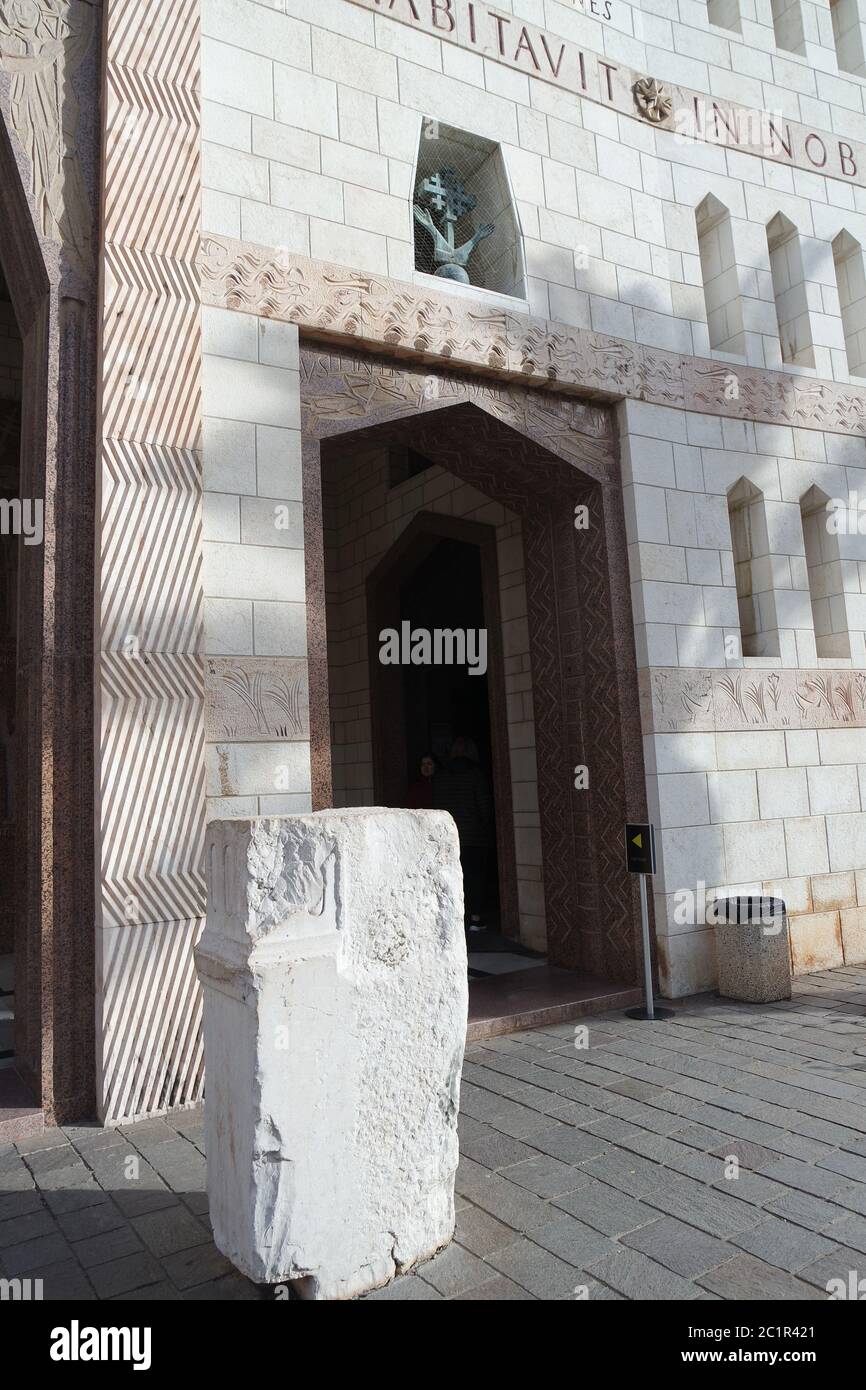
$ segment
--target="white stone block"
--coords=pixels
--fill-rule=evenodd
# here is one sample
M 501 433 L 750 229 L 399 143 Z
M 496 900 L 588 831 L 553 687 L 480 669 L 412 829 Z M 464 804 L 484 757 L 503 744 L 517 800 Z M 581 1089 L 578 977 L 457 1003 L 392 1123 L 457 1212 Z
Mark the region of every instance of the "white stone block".
M 204 598 L 204 651 L 209 655 L 246 655 L 253 653 L 253 605 L 247 600 Z
M 696 773 L 662 775 L 658 777 L 658 793 L 661 821 L 663 826 L 672 828 L 705 824 L 710 821 L 707 796 L 707 774 L 700 772 Z
M 813 815 L 824 815 L 834 813 L 859 812 L 861 808 L 858 777 L 856 766 L 816 766 L 808 768 L 809 810 Z
M 760 769 L 757 774 L 761 816 L 762 820 L 771 820 L 788 816 L 807 816 L 810 811 L 805 768 L 788 768 Z
M 299 431 L 262 426 L 256 428 L 257 450 L 257 491 L 260 496 L 296 500 L 301 500 L 303 495 L 301 453 L 301 436 Z
M 706 825 L 686 828 L 662 828 L 660 836 L 661 846 L 661 872 L 656 881 L 668 894 L 694 888 L 699 880 L 709 884 L 720 882 L 724 877 L 724 846 L 722 827 Z
M 295 371 L 299 370 L 299 338 L 297 325 L 272 319 L 261 318 L 257 320 L 258 326 L 258 343 L 259 361 L 264 365 L 280 367 Z M 284 494 L 273 494 L 280 496 Z
M 273 6 L 267 7 L 249 0 L 208 0 L 203 7 L 202 24 L 204 34 L 233 46 L 239 57 L 246 56 L 238 50 L 248 50 L 269 57 L 279 56 L 282 62 L 306 69 L 310 67 L 310 26 L 276 11 L 281 7 Z
M 449 1243 L 455 1225 L 454 1180 L 458 1160 L 457 1119 L 468 1000 L 461 875 L 456 827 L 445 813 L 369 809 L 334 811 L 282 819 L 216 822 L 208 829 L 208 922 L 196 955 L 205 993 L 204 1019 L 208 1096 L 206 1115 L 210 1212 L 217 1246 L 250 1278 L 260 1283 L 294 1282 L 302 1297 L 343 1300 L 375 1287 Z
M 252 423 L 205 417 L 203 424 L 203 486 L 205 490 L 243 494 L 251 494 L 256 492 L 256 461 L 255 428 Z
M 866 862 L 866 813 L 830 815 L 826 819 L 827 837 L 829 852 L 829 868 L 831 872 L 861 868 Z
M 715 736 L 719 770 L 746 770 L 777 767 L 782 768 L 786 766 L 785 734 L 780 731 L 750 731 L 720 732 Z
M 317 216 L 339 222 L 343 220 L 343 186 L 338 180 L 305 170 L 294 169 L 289 166 L 273 164 L 271 170 L 271 202 L 278 207 L 306 215 Z
M 202 500 L 202 538 L 207 541 L 221 541 L 236 542 L 240 541 L 239 498 L 227 493 L 204 493 Z
M 708 774 L 710 818 L 714 822 L 734 822 L 758 820 L 759 814 L 755 772 L 750 770 L 712 772 Z
M 214 357 L 204 358 L 203 381 L 203 402 L 205 415 L 220 416 L 226 419 L 293 428 L 300 426 L 300 411 L 297 373 L 286 369 Z
M 271 62 L 267 58 L 242 51 L 227 44 L 203 36 L 201 48 L 202 68 L 202 92 L 205 99 L 268 118 L 273 115 L 273 83 Z
M 237 195 L 267 202 L 269 189 L 268 162 L 251 154 L 224 146 L 205 143 L 203 147 L 202 177 L 205 188 L 233 195 Z
M 202 101 L 202 139 L 213 144 L 223 145 L 248 152 L 252 150 L 252 118 L 249 113 L 237 110 L 215 102 Z
M 321 163 L 320 138 L 317 134 L 288 125 L 255 117 L 252 122 L 252 149 L 255 154 L 284 164 L 319 172 Z M 325 168 L 324 173 L 334 172 Z
M 362 230 L 313 218 L 311 222 L 310 231 L 311 252 L 314 258 L 338 263 L 384 274 L 388 273 L 387 242 L 385 237 Z
M 334 141 L 323 140 L 321 152 L 323 174 L 384 193 L 389 192 L 389 178 L 388 161 L 385 156 Z M 297 162 L 286 158 L 285 162 Z
M 788 766 L 811 766 L 819 764 L 820 760 L 818 748 L 817 731 L 813 730 L 796 730 L 785 733 Z
M 275 546 L 293 549 L 303 549 L 304 540 L 302 504 L 294 501 L 282 501 L 260 497 L 245 497 L 241 499 L 240 538 L 244 545 Z M 211 539 L 228 539 L 228 537 L 211 537 Z
M 202 546 L 204 593 L 211 597 L 294 602 L 303 602 L 305 598 L 304 551 L 248 544 L 244 545 L 205 541 Z
M 784 825 L 782 820 L 766 820 L 723 825 L 727 876 L 731 882 L 755 880 L 759 882 L 765 879 L 786 876 L 787 864 Z
M 827 823 L 823 817 L 811 816 L 807 818 L 785 819 L 785 836 L 789 873 L 806 875 L 828 873 L 830 868 L 827 838 Z M 836 865 L 837 869 L 848 866 Z
M 203 350 L 205 354 L 252 362 L 256 362 L 258 358 L 256 319 L 250 314 L 204 306 L 202 310 L 202 326 Z
M 345 188 L 345 220 L 351 226 L 408 241 L 412 236 L 408 200 L 400 199 L 378 191 L 347 184 Z
M 653 761 L 659 774 L 716 770 L 716 755 L 715 736 L 709 732 L 656 734 L 652 742 Z
M 241 203 L 239 198 L 212 190 L 202 189 L 202 227 L 205 232 L 239 239 L 241 233 Z
M 313 28 L 313 68 L 316 73 L 337 82 L 359 87 L 380 97 L 393 100 L 397 100 L 397 59 L 391 55 L 324 30 Z
M 337 90 L 334 83 L 322 77 L 284 66 L 277 61 L 274 68 L 274 110 L 260 113 L 276 116 L 277 121 L 319 134 L 334 137 L 338 135 L 337 102 Z
M 248 200 L 244 200 L 241 206 L 241 225 L 243 239 L 267 246 L 278 247 L 287 251 L 309 256 L 310 251 L 309 220 L 307 216 L 289 210 L 273 207 L 268 204 Z
M 307 627 L 306 604 L 275 601 L 257 601 L 253 604 L 254 622 L 254 653 L 259 656 L 304 657 L 307 653 Z

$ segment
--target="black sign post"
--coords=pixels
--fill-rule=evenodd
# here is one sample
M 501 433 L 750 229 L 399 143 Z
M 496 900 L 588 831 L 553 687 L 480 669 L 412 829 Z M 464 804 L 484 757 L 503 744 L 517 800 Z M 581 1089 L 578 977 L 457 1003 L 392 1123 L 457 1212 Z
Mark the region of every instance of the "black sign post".
M 645 987 L 645 1007 L 626 1010 L 627 1017 L 650 1021 L 674 1017 L 674 1010 L 656 1008 L 654 998 L 646 877 L 655 873 L 656 865 L 654 829 L 652 824 L 627 824 L 625 830 L 627 870 L 640 876 L 640 886 L 643 956 Z

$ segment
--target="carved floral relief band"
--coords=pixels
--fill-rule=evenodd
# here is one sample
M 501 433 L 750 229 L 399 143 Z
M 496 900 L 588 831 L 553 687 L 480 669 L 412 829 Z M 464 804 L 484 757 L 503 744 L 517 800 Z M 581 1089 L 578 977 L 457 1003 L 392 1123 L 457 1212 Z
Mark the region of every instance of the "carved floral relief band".
M 500 13 L 480 0 L 350 0 L 366 10 L 383 15 L 591 101 L 638 119 L 648 115 L 635 100 L 635 85 L 652 81 L 652 76 L 628 69 L 513 15 Z M 711 97 L 679 85 L 665 83 L 663 104 L 668 113 L 656 122 L 659 105 L 653 102 L 651 118 L 658 128 L 676 132 L 686 139 L 719 144 L 788 165 L 866 186 L 866 144 L 787 120 L 781 113 L 771 114 Z
M 642 727 L 645 733 L 755 731 L 851 728 L 866 728 L 866 670 L 755 668 L 707 669 L 657 668 L 639 671 Z
M 866 389 L 678 354 L 533 317 L 449 293 L 210 234 L 203 239 L 199 264 L 203 303 L 296 324 L 307 337 L 331 343 L 353 343 L 375 351 L 565 393 L 591 395 L 604 400 L 633 399 L 690 411 L 845 434 L 866 434 Z M 738 399 L 728 399 L 730 376 L 736 375 Z

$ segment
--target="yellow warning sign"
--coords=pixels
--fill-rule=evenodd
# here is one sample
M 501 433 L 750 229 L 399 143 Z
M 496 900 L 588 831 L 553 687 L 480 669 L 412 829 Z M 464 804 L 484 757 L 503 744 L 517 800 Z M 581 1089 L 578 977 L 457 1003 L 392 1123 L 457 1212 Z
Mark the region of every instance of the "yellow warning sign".
M 631 823 L 626 826 L 627 869 L 634 873 L 653 874 L 655 870 L 655 849 L 653 829 L 650 824 Z

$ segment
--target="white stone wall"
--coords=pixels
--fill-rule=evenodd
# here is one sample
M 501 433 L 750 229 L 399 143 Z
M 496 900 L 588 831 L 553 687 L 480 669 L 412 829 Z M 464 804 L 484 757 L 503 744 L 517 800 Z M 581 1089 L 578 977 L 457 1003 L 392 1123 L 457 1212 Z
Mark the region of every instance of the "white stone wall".
M 670 707 L 655 700 L 655 715 L 671 715 L 672 732 L 646 732 L 644 742 L 651 819 L 660 827 L 660 870 L 654 882 L 656 917 L 671 994 L 712 987 L 715 973 L 712 930 L 703 920 L 677 920 L 678 893 L 705 885 L 710 894 L 768 892 L 784 898 L 792 915 L 792 961 L 797 972 L 866 959 L 866 852 L 866 729 L 786 727 L 802 713 L 795 698 L 773 707 L 772 692 L 790 674 L 814 670 L 805 717 L 818 722 L 828 712 L 817 693 L 824 670 L 839 722 L 848 716 L 839 688 L 847 669 L 855 696 L 864 666 L 863 628 L 855 632 L 857 659 L 817 657 L 807 577 L 800 499 L 816 484 L 832 497 L 866 489 L 866 444 L 848 436 L 738 422 L 628 402 L 621 409 L 624 489 L 638 660 L 643 680 L 674 691 Z M 735 655 L 739 630 L 726 492 L 743 475 L 763 492 L 781 651 L 777 658 Z M 859 588 L 866 569 L 866 534 L 838 537 L 847 568 L 847 601 L 852 620 L 866 625 L 866 599 Z M 707 669 L 728 673 L 732 697 L 714 701 L 710 728 L 702 704 Z M 679 670 L 694 676 L 690 687 L 675 680 Z
M 410 280 L 415 277 L 409 193 L 423 116 L 446 121 L 501 143 L 524 234 L 529 302 L 534 312 L 639 342 L 705 356 L 710 350 L 694 212 L 709 192 L 729 211 L 745 324 L 745 362 L 778 368 L 782 365 L 766 228 L 779 212 L 798 230 L 815 366 L 793 369 L 845 381 L 850 380 L 831 243 L 843 228 L 862 245 L 866 239 L 866 190 L 816 172 L 789 168 L 731 148 L 691 142 L 575 96 L 343 0 L 317 5 L 313 24 L 307 0 L 203 0 L 204 225 L 207 230 Z M 849 138 L 866 138 L 863 81 L 838 71 L 829 6 L 803 2 L 805 54 L 775 49 L 770 0 L 739 0 L 742 34 L 712 25 L 700 0 L 648 0 L 642 9 L 613 0 L 609 24 L 553 0 L 506 0 L 497 7 L 654 76 Z
M 546 934 L 529 637 L 521 523 L 511 511 L 437 465 L 391 489 L 387 453 L 368 453 L 326 469 L 323 482 L 328 600 L 329 669 L 334 795 L 336 806 L 375 805 L 365 587 L 368 576 L 419 511 L 434 512 L 495 527 L 499 578 L 500 614 L 513 804 L 513 852 L 517 873 L 520 938 L 529 948 L 546 950 Z
M 203 0 L 204 229 L 416 283 L 410 193 L 423 118 L 438 119 L 500 143 L 520 216 L 530 312 L 634 342 L 728 362 L 734 392 L 739 364 L 782 369 L 779 323 L 796 320 L 793 375 L 845 383 L 862 364 L 866 188 L 719 145 L 691 142 L 343 0 Z M 754 683 L 756 673 L 866 669 L 866 552 L 861 536 L 840 537 L 838 552 L 807 563 L 803 502 L 812 488 L 831 498 L 866 492 L 866 447 L 858 437 L 750 423 L 632 403 L 621 407 L 623 490 L 628 528 L 638 662 L 647 691 L 657 672 L 721 672 Z M 792 932 L 795 969 L 866 958 L 866 805 L 859 796 L 866 760 L 866 731 L 853 727 L 658 728 L 644 711 L 651 810 L 661 832 L 661 870 L 656 886 L 664 988 L 674 995 L 713 985 L 713 944 L 706 926 L 673 921 L 673 893 L 701 879 L 711 888 L 773 888 L 797 915 Z M 699 0 L 611 0 L 608 22 L 603 1 L 503 0 L 496 8 L 654 77 L 852 140 L 866 140 L 866 80 L 840 66 L 829 0 L 736 0 L 708 5 Z M 762 494 L 763 539 L 752 568 L 766 655 L 742 656 L 727 495 L 742 478 Z M 735 332 L 724 348 L 711 348 L 696 213 L 709 197 L 715 216 L 726 216 L 723 301 Z M 253 608 L 304 599 L 283 576 L 249 594 L 230 580 L 208 589 L 211 631 L 217 602 L 248 652 Z M 794 228 L 796 283 L 776 297 L 768 232 L 771 223 Z M 235 500 L 256 495 L 249 463 L 258 410 L 245 403 L 246 443 L 236 451 L 249 481 L 225 489 Z M 209 575 L 238 543 L 209 531 Z M 234 528 L 233 504 L 212 502 L 211 525 Z M 264 795 L 265 781 L 232 785 L 236 796 Z M 860 24 L 851 17 L 842 59 L 847 67 Z M 210 400 L 220 419 L 221 384 Z
M 204 648 L 206 657 L 208 818 L 300 813 L 311 809 L 309 741 L 294 732 L 287 737 L 268 737 L 268 728 L 278 722 L 279 708 L 253 682 L 282 679 L 306 658 L 307 646 L 299 405 L 298 335 L 295 327 L 226 310 L 204 309 L 204 393 L 203 512 Z M 214 718 L 215 706 L 233 700 L 220 723 Z

